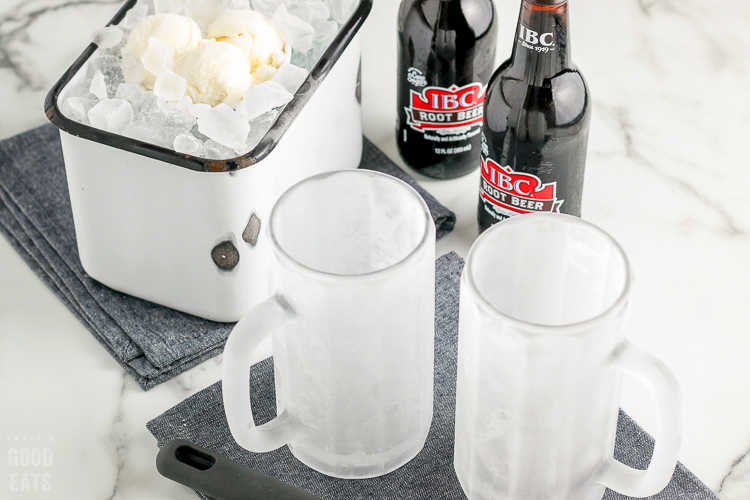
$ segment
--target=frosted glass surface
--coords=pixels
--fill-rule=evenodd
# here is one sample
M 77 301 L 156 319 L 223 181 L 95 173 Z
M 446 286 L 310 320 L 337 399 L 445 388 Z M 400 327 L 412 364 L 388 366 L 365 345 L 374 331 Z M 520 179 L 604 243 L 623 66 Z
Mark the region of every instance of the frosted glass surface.
M 624 259 L 606 235 L 573 225 L 560 223 L 554 219 L 535 218 L 523 224 L 510 224 L 502 231 L 487 233 L 485 240 L 473 255 L 471 273 L 480 294 L 497 309 L 507 315 L 526 322 L 544 325 L 564 325 L 584 321 L 597 316 L 613 305 L 622 291 L 628 278 Z
M 421 205 L 413 200 L 413 193 L 394 179 L 361 172 L 339 172 L 332 176 L 321 176 L 292 188 L 287 196 L 282 197 L 272 215 L 274 235 L 281 249 L 298 262 L 312 269 L 334 274 L 353 275 L 369 273 L 385 269 L 405 259 L 424 238 L 430 219 L 426 217 Z
M 434 336 L 434 226 L 425 203 L 410 186 L 383 174 L 360 171 L 346 171 L 316 176 L 296 186 L 281 198 L 271 217 L 271 231 L 278 244 L 271 263 L 273 294 L 282 294 L 296 312 L 296 317 L 276 330 L 273 337 L 278 406 L 303 427 L 288 445 L 294 455 L 309 466 L 330 476 L 360 478 L 382 475 L 406 463 L 422 449 L 432 419 Z M 282 250 L 294 263 L 279 254 Z
M 492 227 L 474 244 L 461 282 L 455 449 L 455 467 L 460 482 L 469 500 L 601 500 L 605 487 L 596 483 L 596 475 L 613 451 L 621 375 L 607 361 L 625 337 L 624 323 L 627 300 L 617 300 L 627 289 L 628 267 L 624 256 L 608 236 L 570 216 L 519 216 Z M 598 316 L 607 310 L 604 321 L 575 324 Z M 572 324 L 563 330 L 548 327 Z

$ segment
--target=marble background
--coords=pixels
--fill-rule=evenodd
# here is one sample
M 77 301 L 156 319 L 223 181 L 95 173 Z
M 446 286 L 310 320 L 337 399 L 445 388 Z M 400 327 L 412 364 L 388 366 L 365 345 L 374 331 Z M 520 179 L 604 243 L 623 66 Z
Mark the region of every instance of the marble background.
M 750 123 L 750 60 L 746 35 L 750 29 L 750 2 L 719 3 L 711 0 L 573 0 L 570 4 L 574 58 L 590 83 L 594 104 L 584 198 L 584 217 L 609 231 L 626 249 L 636 274 L 629 338 L 665 361 L 680 381 L 684 394 L 684 438 L 680 460 L 724 500 L 750 499 L 750 366 L 750 164 L 746 147 Z M 4 239 L 0 238 L 0 457 L 0 497 L 74 499 L 193 499 L 190 490 L 159 477 L 153 464 L 157 448 L 144 423 L 220 378 L 220 356 L 150 391 L 142 392 L 83 327 L 21 261 Z M 47 91 L 87 43 L 92 31 L 106 22 L 120 6 L 121 0 L 0 0 L 0 139 L 46 123 L 41 104 Z M 365 134 L 398 163 L 394 136 L 395 102 L 396 0 L 378 0 L 363 32 L 363 103 Z M 464 256 L 476 235 L 477 174 L 447 182 L 418 179 L 431 193 L 460 215 L 457 229 L 438 244 L 438 256 L 452 250 Z M 654 432 L 655 414 L 647 392 L 634 382 L 625 380 L 622 405 L 645 429 Z M 519 0 L 495 0 L 499 22 L 498 63 L 510 53 Z M 5 457 L 22 448 L 50 449 L 51 464 L 38 468 L 13 468 Z M 10 472 L 50 474 L 37 477 L 39 493 L 9 492 Z M 46 479 L 52 491 L 40 493 Z

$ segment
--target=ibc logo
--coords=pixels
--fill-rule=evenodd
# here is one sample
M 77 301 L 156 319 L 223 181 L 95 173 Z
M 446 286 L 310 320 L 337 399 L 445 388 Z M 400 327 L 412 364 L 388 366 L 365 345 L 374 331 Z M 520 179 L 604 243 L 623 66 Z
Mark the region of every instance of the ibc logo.
M 524 47 L 541 52 L 554 51 L 555 44 L 553 32 L 544 33 L 540 35 L 537 31 L 532 30 L 521 24 L 519 26 L 519 40 Z
M 9 482 L 9 491 L 14 492 L 50 492 L 52 488 L 52 477 L 49 469 L 53 463 L 53 452 L 50 447 L 42 445 L 42 438 L 38 436 L 8 436 L 6 441 L 18 444 L 8 448 L 8 465 L 10 469 Z M 49 441 L 53 441 L 50 436 Z
M 451 94 L 444 94 L 442 95 L 432 94 L 432 108 L 436 110 L 445 111 L 452 111 L 458 109 L 459 107 L 464 108 L 468 108 L 476 104 L 476 97 L 474 93 L 470 92 L 465 92 L 459 96 Z
M 427 87 L 420 92 L 410 91 L 410 106 L 404 108 L 408 123 L 412 129 L 421 132 L 425 130 L 437 130 L 477 125 L 481 125 L 483 118 L 483 106 L 486 88 L 483 84 L 477 82 L 461 87 L 454 85 L 448 88 L 434 87 Z

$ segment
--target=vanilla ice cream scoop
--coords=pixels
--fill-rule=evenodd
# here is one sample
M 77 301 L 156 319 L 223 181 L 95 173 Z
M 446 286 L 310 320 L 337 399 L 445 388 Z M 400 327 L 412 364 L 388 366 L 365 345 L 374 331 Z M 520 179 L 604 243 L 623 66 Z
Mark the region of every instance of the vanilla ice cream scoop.
M 187 83 L 187 93 L 192 99 L 194 103 L 202 103 L 214 106 L 222 102 L 231 105 L 241 101 L 244 93 L 253 82 L 248 61 L 241 49 L 235 45 L 229 43 L 214 41 L 206 41 L 197 48 L 184 54 L 174 62 L 173 71 L 184 78 Z
M 174 59 L 176 59 L 185 53 L 198 47 L 202 37 L 200 29 L 194 20 L 189 17 L 169 13 L 147 16 L 139 21 L 130 34 L 126 45 L 129 50 L 140 59 L 147 51 L 149 38 L 153 36 L 172 50 Z
M 218 41 L 230 43 L 240 48 L 250 64 L 250 71 L 254 77 L 253 83 L 259 83 L 270 79 L 275 71 L 285 60 L 284 46 L 286 41 L 278 28 L 265 16 L 261 13 L 246 9 L 244 10 L 231 10 L 224 13 L 211 24 L 208 31 L 208 37 Z

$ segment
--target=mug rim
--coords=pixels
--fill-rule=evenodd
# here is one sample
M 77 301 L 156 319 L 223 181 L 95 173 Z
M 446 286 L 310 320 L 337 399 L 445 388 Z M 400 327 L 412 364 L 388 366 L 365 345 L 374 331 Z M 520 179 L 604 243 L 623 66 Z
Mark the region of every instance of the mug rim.
M 430 237 L 434 239 L 435 227 L 429 208 L 420 194 L 408 183 L 391 175 L 372 170 L 358 169 L 343 169 L 320 173 L 306 178 L 298 182 L 286 190 L 277 200 L 270 213 L 267 231 L 273 252 L 282 259 L 308 273 L 331 279 L 361 279 L 366 277 L 381 276 L 405 266 L 416 257 L 420 250 L 424 248 Z M 280 207 L 286 199 L 293 195 L 296 190 L 307 183 L 333 176 L 348 175 L 352 174 L 368 176 L 385 179 L 390 182 L 394 182 L 400 189 L 406 189 L 416 202 L 421 205 L 423 217 L 423 226 L 421 238 L 406 255 L 392 264 L 377 270 L 354 274 L 344 274 L 325 271 L 308 266 L 290 255 L 282 246 L 277 239 L 274 230 L 274 224 L 275 216 Z
M 556 335 L 565 334 L 572 335 L 585 332 L 608 321 L 611 317 L 616 315 L 626 304 L 629 299 L 633 278 L 631 266 L 626 254 L 620 244 L 608 233 L 596 225 L 581 218 L 566 214 L 554 213 L 537 213 L 535 214 L 522 214 L 500 222 L 491 227 L 478 237 L 472 245 L 468 254 L 462 275 L 462 285 L 466 285 L 480 306 L 503 321 L 519 328 L 522 332 L 544 335 Z M 530 218 L 540 219 L 542 218 L 566 224 L 571 224 L 596 233 L 604 238 L 621 258 L 624 265 L 624 282 L 618 296 L 607 308 L 595 315 L 580 321 L 553 325 L 531 322 L 522 320 L 503 312 L 493 305 L 480 291 L 476 284 L 472 271 L 474 256 L 484 240 L 488 238 L 488 234 L 497 233 L 510 226 L 523 223 Z

